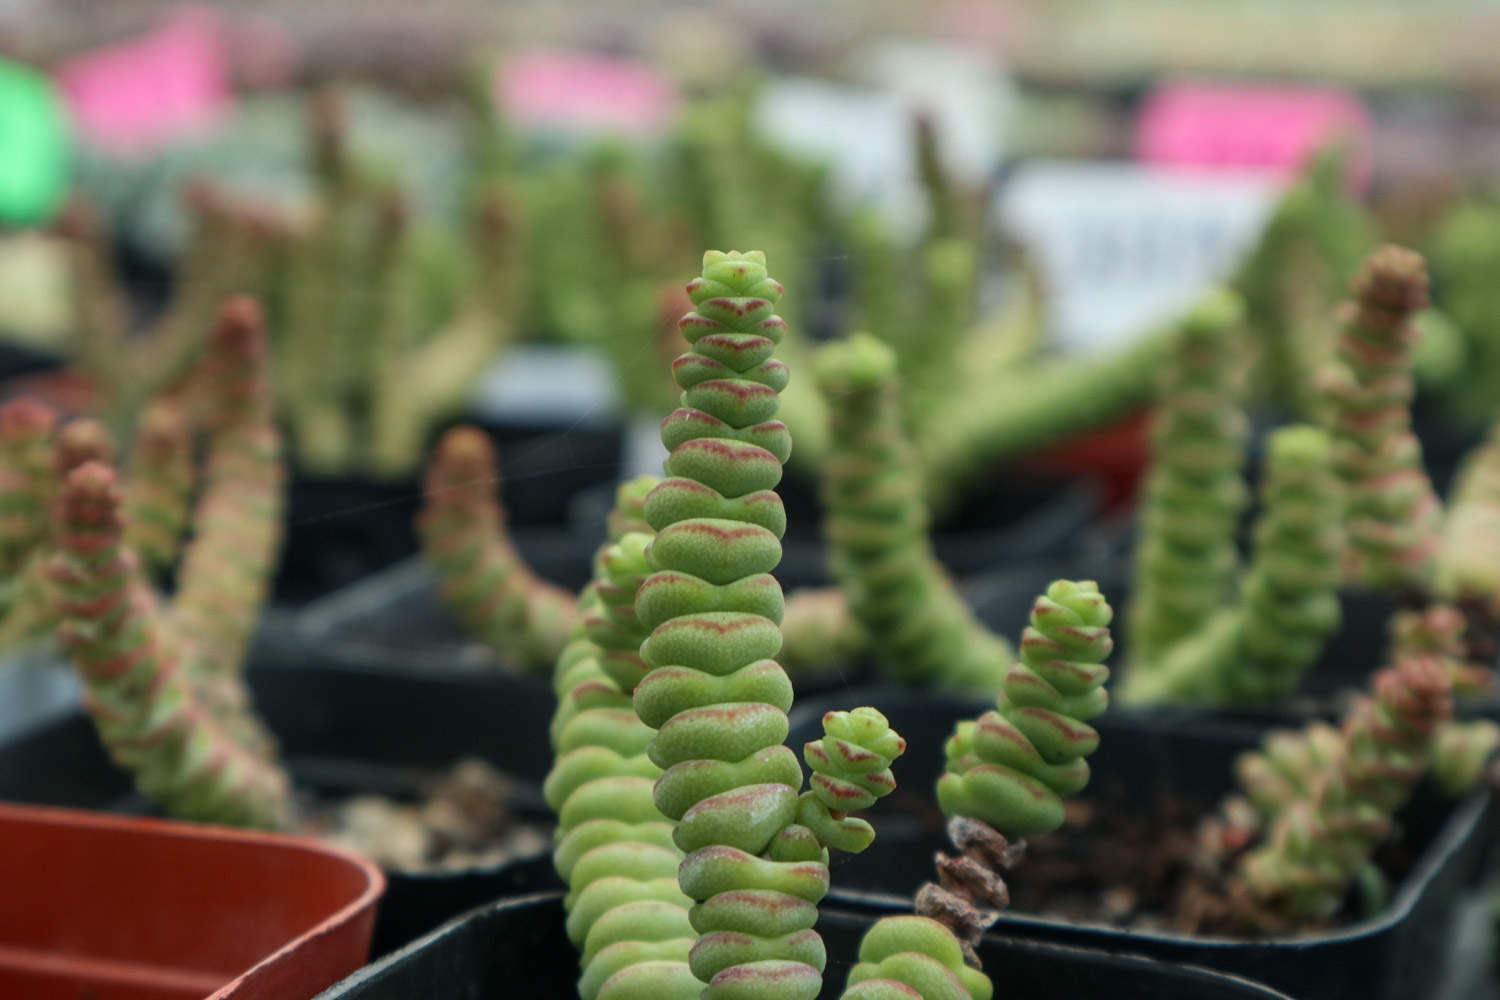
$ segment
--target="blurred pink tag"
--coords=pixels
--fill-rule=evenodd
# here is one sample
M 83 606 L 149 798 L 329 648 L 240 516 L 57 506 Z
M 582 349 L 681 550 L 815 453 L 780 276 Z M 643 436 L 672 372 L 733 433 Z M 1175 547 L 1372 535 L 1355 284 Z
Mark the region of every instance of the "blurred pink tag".
M 538 52 L 515 57 L 503 66 L 498 84 L 503 108 L 516 121 L 533 127 L 657 133 L 665 128 L 677 105 L 677 96 L 671 83 L 642 63 L 583 54 Z
M 1161 87 L 1148 98 L 1137 119 L 1136 154 L 1142 162 L 1163 165 L 1203 167 L 1260 168 L 1282 173 L 1294 172 L 1328 140 L 1343 140 L 1350 148 L 1351 182 L 1357 191 L 1366 185 L 1370 168 L 1371 126 L 1366 110 L 1353 94 L 1333 88 L 1180 84 Z
M 146 155 L 186 134 L 200 131 L 219 121 L 231 104 L 227 61 L 216 13 L 200 7 L 185 7 L 174 11 L 162 26 L 139 38 L 103 47 L 68 60 L 56 70 L 56 79 L 68 103 L 78 135 L 85 144 L 116 155 Z

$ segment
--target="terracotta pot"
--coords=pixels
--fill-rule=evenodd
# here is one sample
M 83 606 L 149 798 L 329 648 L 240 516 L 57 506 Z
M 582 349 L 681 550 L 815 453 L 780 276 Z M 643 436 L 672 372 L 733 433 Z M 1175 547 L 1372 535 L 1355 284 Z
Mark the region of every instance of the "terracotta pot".
M 368 953 L 376 902 L 385 885 L 381 871 L 364 859 L 299 838 L 68 810 L 0 804 L 0 996 L 45 1000 L 221 1000 L 304 1000 L 363 965 Z

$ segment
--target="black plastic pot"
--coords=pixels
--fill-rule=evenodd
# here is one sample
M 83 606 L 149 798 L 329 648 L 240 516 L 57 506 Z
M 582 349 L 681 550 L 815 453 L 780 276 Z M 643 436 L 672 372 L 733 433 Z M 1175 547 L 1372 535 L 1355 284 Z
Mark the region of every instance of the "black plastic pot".
M 276 600 L 300 605 L 415 554 L 420 546 L 414 523 L 422 504 L 421 484 L 415 476 L 390 481 L 360 476 L 317 476 L 299 473 L 293 477 L 288 494 L 286 541 L 273 587 Z M 569 512 L 578 494 L 616 482 L 621 454 L 617 432 L 586 427 L 560 429 L 474 419 L 499 448 L 503 499 L 509 524 L 523 551 L 532 543 L 545 551 L 560 544 L 571 532 Z M 594 536 L 581 539 L 589 552 L 603 537 L 602 522 Z
M 55 370 L 63 366 L 63 358 L 56 352 L 5 336 L 5 331 L 0 330 L 0 381 Z
M 470 636 L 443 604 L 437 579 L 421 559 L 412 557 L 309 604 L 297 621 L 299 636 L 322 652 L 349 664 L 419 666 L 434 673 L 450 667 L 504 669 L 495 651 Z M 592 548 L 567 533 L 528 533 L 519 544 L 522 555 L 543 577 L 577 591 L 590 579 Z
M 312 476 L 294 475 L 288 490 L 285 538 L 272 590 L 275 601 L 300 605 L 415 553 L 418 544 L 413 521 L 420 506 L 421 492 L 415 480 L 382 481 L 359 477 Z
M 565 935 L 562 893 L 545 893 L 501 902 L 473 912 L 355 974 L 320 994 L 317 1000 L 405 1000 L 412 997 L 442 997 L 454 1000 L 576 996 L 578 954 Z M 1121 1000 L 1273 1000 L 1284 996 L 1250 981 L 1197 968 L 1040 942 L 989 936 L 977 950 L 1004 1000 L 1078 1000 L 1100 996 Z M 818 927 L 831 955 L 820 998 L 834 1000 L 844 991 L 846 971 L 856 955 L 860 938 L 874 921 L 869 916 L 823 910 Z
M 552 712 L 552 696 L 545 682 L 511 677 L 493 669 L 450 669 L 434 675 L 420 669 L 354 667 L 323 656 L 315 663 L 305 652 L 275 651 L 262 646 L 248 675 L 257 708 L 280 742 L 283 757 L 299 788 L 327 797 L 373 792 L 399 799 L 415 798 L 422 781 L 466 757 L 480 757 L 516 781 L 509 807 L 521 817 L 546 824 L 552 820 L 540 794 L 540 783 L 552 763 L 546 728 Z M 0 743 L 0 800 L 149 815 L 154 808 L 134 792 L 130 778 L 111 763 L 88 718 L 76 710 Z M 377 915 L 374 954 L 395 948 L 462 911 L 491 899 L 558 885 L 546 855 L 491 866 L 420 874 L 392 872 Z
M 1358 588 L 1340 590 L 1341 624 L 1315 662 L 1303 676 L 1297 693 L 1275 705 L 1237 709 L 1216 714 L 1254 724 L 1292 723 L 1315 716 L 1336 718 L 1351 693 L 1366 689 L 1375 672 L 1387 664 L 1388 622 L 1400 605 L 1387 593 Z M 1019 636 L 1030 612 L 1030 600 L 1051 581 L 1060 577 L 1095 580 L 1117 613 L 1112 627 L 1119 662 L 1130 658 L 1129 611 L 1133 594 L 1133 565 L 1130 558 L 1129 529 L 1118 524 L 1090 535 L 1070 559 L 1021 565 L 1005 572 L 975 577 L 965 584 L 978 618 L 1013 641 Z M 1500 694 L 1461 698 L 1458 707 L 1461 714 L 1500 715 Z
M 1008 911 L 997 925 L 997 932 L 1202 965 L 1258 978 L 1293 995 L 1322 998 L 1391 998 L 1430 995 L 1426 987 L 1440 973 L 1457 894 L 1477 870 L 1485 849 L 1493 797 L 1485 791 L 1455 804 L 1424 786 L 1398 817 L 1406 849 L 1416 858 L 1380 915 L 1333 931 L 1295 939 L 1199 938 L 1078 923 Z M 943 766 L 942 745 L 958 719 L 973 717 L 987 706 L 974 700 L 942 699 L 897 688 L 854 690 L 826 703 L 804 702 L 796 708 L 789 742 L 795 747 L 820 736 L 823 710 L 869 704 L 879 708 L 908 741 L 909 752 L 896 766 L 898 791 L 871 814 L 879 833 L 873 848 L 834 867 L 831 897 L 839 905 L 887 912 L 910 908 L 911 893 L 931 875 L 932 853 L 946 848 L 942 821 L 930 791 Z M 1258 743 L 1258 729 L 1214 719 L 1111 712 L 1097 721 L 1102 747 L 1091 759 L 1094 776 L 1082 799 L 1088 801 L 1123 792 L 1123 800 L 1148 811 L 1163 792 L 1208 811 L 1231 789 L 1233 758 Z M 1026 876 L 1024 864 L 1011 879 L 1014 885 Z
M 411 558 L 308 605 L 297 621 L 300 636 L 325 654 L 351 664 L 417 666 L 436 673 L 449 667 L 507 669 L 494 651 L 469 635 L 442 603 L 437 579 L 420 560 Z M 593 548 L 577 537 L 529 532 L 521 536 L 519 546 L 524 557 L 544 577 L 578 591 L 590 579 Z M 871 676 L 868 663 L 838 664 L 815 675 L 798 674 L 793 680 L 801 694 L 816 694 Z
M 1099 492 L 1083 480 L 1054 480 L 1018 474 L 998 480 L 992 488 L 974 492 L 964 504 L 938 521 L 930 535 L 936 557 L 954 576 L 961 578 L 1069 554 L 1099 508 Z M 784 587 L 825 585 L 831 581 L 827 565 L 828 551 L 821 537 L 822 508 L 814 486 L 792 474 L 778 488 L 788 512 L 788 528 L 783 542 L 784 556 L 776 572 Z

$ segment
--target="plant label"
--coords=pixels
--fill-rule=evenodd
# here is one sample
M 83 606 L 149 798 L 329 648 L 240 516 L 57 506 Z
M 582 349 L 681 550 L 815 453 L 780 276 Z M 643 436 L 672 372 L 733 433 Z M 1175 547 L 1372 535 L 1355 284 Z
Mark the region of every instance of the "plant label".
M 1227 279 L 1241 255 L 1253 245 L 1273 208 L 1283 182 L 1266 172 L 1215 172 L 1160 170 L 1127 163 L 1037 162 L 1020 168 L 998 196 L 1001 222 L 1036 253 L 1047 285 L 1054 341 L 1066 352 L 1118 347 L 1169 321 L 1215 282 Z
M 555 52 L 530 52 L 506 61 L 499 71 L 498 88 L 500 104 L 507 116 L 518 124 L 541 131 L 586 134 L 603 132 L 640 137 L 663 134 L 676 111 L 678 100 L 675 89 L 667 79 L 643 63 L 579 53 Z
M 1135 143 L 1138 158 L 1144 163 L 1180 167 L 1258 168 L 1289 174 L 1296 171 L 1325 144 L 1343 142 L 1350 151 L 1350 178 L 1357 191 L 1367 182 L 1370 168 L 1371 126 L 1369 117 L 1356 95 L 1335 88 L 1300 86 L 1276 87 L 1183 83 L 1161 87 L 1147 98 L 1137 120 Z
M 207 131 L 225 116 L 232 104 L 228 63 L 217 14 L 197 7 L 180 9 L 158 28 L 142 37 L 96 49 L 65 61 L 55 73 L 81 143 L 103 152 L 121 157 L 146 157 L 187 137 Z

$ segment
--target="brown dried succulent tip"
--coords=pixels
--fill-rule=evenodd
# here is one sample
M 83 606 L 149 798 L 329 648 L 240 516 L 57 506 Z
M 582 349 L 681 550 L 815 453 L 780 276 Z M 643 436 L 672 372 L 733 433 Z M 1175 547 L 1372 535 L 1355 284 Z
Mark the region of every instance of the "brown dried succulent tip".
M 959 815 L 949 820 L 947 830 L 950 839 L 957 848 L 994 870 L 1009 870 L 1016 865 L 1025 854 L 1025 841 L 1012 843 L 990 825 L 979 820 Z
M 65 479 L 56 508 L 56 517 L 68 527 L 86 529 L 119 528 L 122 522 L 121 495 L 117 474 L 111 466 L 101 461 L 88 461 L 71 471 Z
M 0 410 L 0 439 L 9 444 L 24 444 L 45 438 L 52 432 L 57 420 L 56 413 L 40 401 L 27 397 L 21 397 L 7 402 Z
M 1452 716 L 1452 688 L 1448 674 L 1440 660 L 1434 656 L 1423 655 L 1407 657 L 1396 666 L 1383 669 L 1375 676 L 1374 687 L 1377 703 L 1388 706 L 1402 724 L 1419 733 L 1430 733 L 1444 720 Z
M 948 836 L 962 853 L 956 857 L 939 852 L 933 857 L 940 884 L 926 883 L 920 888 L 915 898 L 915 912 L 943 924 L 959 939 L 968 965 L 981 968 L 975 949 L 981 936 L 997 919 L 1010 900 L 1008 889 L 1000 873 L 1013 867 L 1025 853 L 1024 842 L 1012 843 L 990 825 L 970 817 L 956 816 L 948 822 Z
M 1363 306 L 1403 315 L 1426 308 L 1428 300 L 1428 278 L 1425 261 L 1420 254 L 1405 248 L 1387 243 L 1367 257 L 1361 270 L 1352 281 L 1351 290 Z
M 89 418 L 81 418 L 68 422 L 56 435 L 53 455 L 54 469 L 61 478 L 67 476 L 73 471 L 91 462 L 109 463 L 114 460 L 114 443 L 111 434 L 102 422 Z

